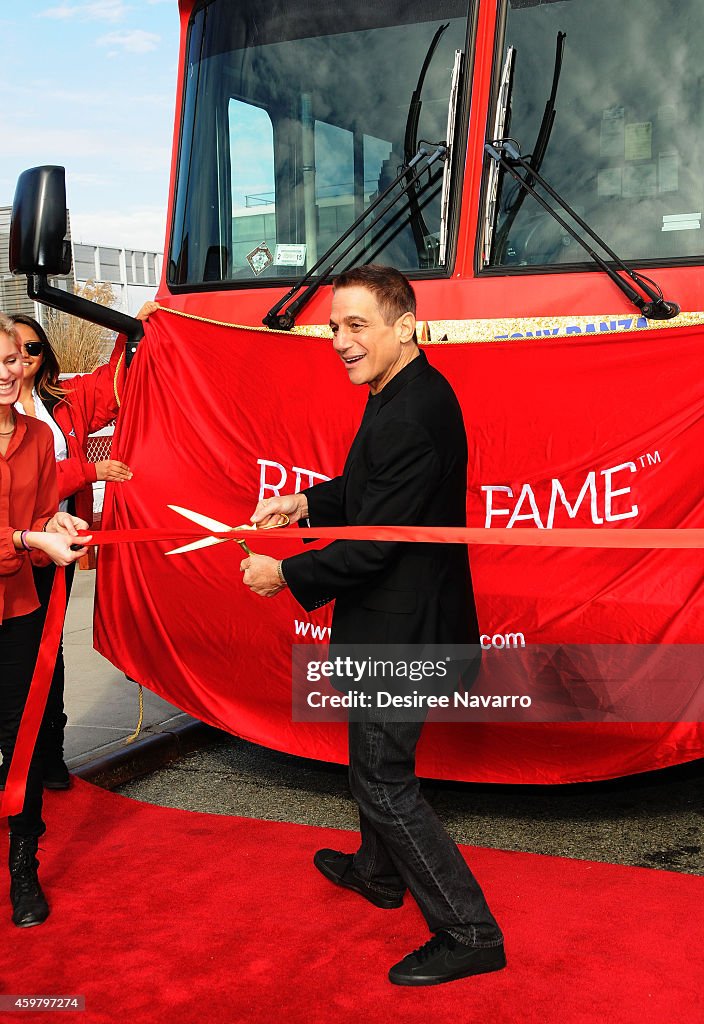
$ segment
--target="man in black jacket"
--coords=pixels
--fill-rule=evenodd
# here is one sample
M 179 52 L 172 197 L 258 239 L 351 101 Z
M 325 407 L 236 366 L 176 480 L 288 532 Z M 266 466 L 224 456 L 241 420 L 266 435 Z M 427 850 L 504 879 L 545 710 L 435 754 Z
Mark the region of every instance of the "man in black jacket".
M 330 321 L 336 350 L 352 383 L 369 387 L 368 405 L 340 476 L 296 494 L 266 499 L 258 504 L 252 520 L 264 526 L 283 512 L 295 521 L 319 525 L 382 525 L 465 526 L 467 443 L 460 406 L 447 380 L 431 366 L 417 345 L 414 292 L 404 276 L 392 268 L 370 265 L 348 271 L 336 277 Z M 400 907 L 407 887 L 414 896 L 434 937 L 389 970 L 390 981 L 403 985 L 430 985 L 500 969 L 505 965 L 502 934 L 469 867 L 421 794 L 415 771 L 415 751 L 424 721 L 398 721 L 398 713 L 372 708 L 349 724 L 350 787 L 359 807 L 362 842 L 356 855 L 321 849 L 313 863 L 331 882 L 354 891 L 384 910 Z M 243 560 L 244 582 L 261 596 L 273 596 L 286 586 L 307 611 L 334 600 L 331 644 L 478 644 L 479 636 L 466 546 L 456 545 L 335 541 L 322 550 L 303 553 L 280 561 L 259 554 Z

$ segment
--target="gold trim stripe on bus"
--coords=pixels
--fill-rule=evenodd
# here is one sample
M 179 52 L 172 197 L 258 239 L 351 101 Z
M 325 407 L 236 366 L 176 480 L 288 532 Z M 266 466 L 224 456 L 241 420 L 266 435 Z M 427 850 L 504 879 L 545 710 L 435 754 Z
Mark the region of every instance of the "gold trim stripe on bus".
M 704 326 L 704 312 L 683 312 L 669 320 L 650 320 L 634 315 L 616 314 L 584 316 L 560 316 L 540 318 L 509 318 L 464 320 L 418 321 L 418 338 L 422 345 L 445 344 L 465 344 L 528 340 L 547 341 L 569 337 L 639 333 L 646 333 L 653 330 Z M 224 322 L 159 305 L 160 310 L 192 320 L 242 330 L 330 339 L 332 336 L 328 325 L 305 325 L 294 327 L 291 332 L 272 330 L 262 325 L 256 326 Z

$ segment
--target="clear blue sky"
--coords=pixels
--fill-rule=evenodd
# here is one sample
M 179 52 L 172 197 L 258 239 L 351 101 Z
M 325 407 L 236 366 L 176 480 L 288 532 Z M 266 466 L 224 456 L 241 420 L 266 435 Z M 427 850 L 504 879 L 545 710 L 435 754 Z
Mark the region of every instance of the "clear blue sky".
M 0 7 L 0 36 L 3 56 L 0 79 L 2 137 L 0 171 L 0 205 L 11 205 L 18 175 L 23 169 L 40 164 L 63 164 L 67 169 L 67 188 L 73 235 L 77 241 L 163 250 L 178 57 L 179 20 L 177 0 L 2 0 Z

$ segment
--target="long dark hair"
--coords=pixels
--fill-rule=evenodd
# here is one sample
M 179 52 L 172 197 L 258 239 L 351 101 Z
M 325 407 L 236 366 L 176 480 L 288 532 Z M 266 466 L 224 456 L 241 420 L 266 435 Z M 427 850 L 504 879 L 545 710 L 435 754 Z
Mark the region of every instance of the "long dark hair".
M 39 322 L 30 316 L 22 315 L 13 315 L 11 319 L 13 323 L 27 326 L 34 331 L 38 339 L 43 342 L 43 359 L 34 381 L 34 387 L 40 398 L 47 397 L 60 398 L 64 397 L 64 390 L 59 382 L 60 364 L 44 329 Z

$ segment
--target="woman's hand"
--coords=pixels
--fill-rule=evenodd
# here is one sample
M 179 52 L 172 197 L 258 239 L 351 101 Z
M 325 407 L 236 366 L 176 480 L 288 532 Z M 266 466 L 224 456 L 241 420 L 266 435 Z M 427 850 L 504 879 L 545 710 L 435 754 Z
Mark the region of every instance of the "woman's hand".
M 87 522 L 66 512 L 58 511 L 47 523 L 44 532 L 64 535 L 71 537 L 76 537 L 79 530 L 88 530 L 89 526 Z
M 95 464 L 97 479 L 98 481 L 125 482 L 133 478 L 133 474 L 130 468 L 125 464 L 116 460 L 109 459 L 100 461 Z
M 87 553 L 86 545 L 90 543 L 92 536 L 82 538 L 80 542 L 81 546 L 76 550 L 72 550 L 72 546 L 75 546 L 75 529 L 73 538 L 69 533 L 48 532 L 48 527 L 46 532 L 37 532 L 31 531 L 25 534 L 25 540 L 29 547 L 43 552 L 56 564 L 60 566 L 67 566 L 74 562 Z M 81 528 L 88 528 L 82 520 L 74 519 L 75 523 L 82 524 Z M 57 515 L 66 515 L 64 512 Z
M 151 301 L 147 301 L 142 306 L 136 316 L 136 318 L 142 320 L 147 319 L 150 314 L 155 312 L 159 307 L 158 303 Z

